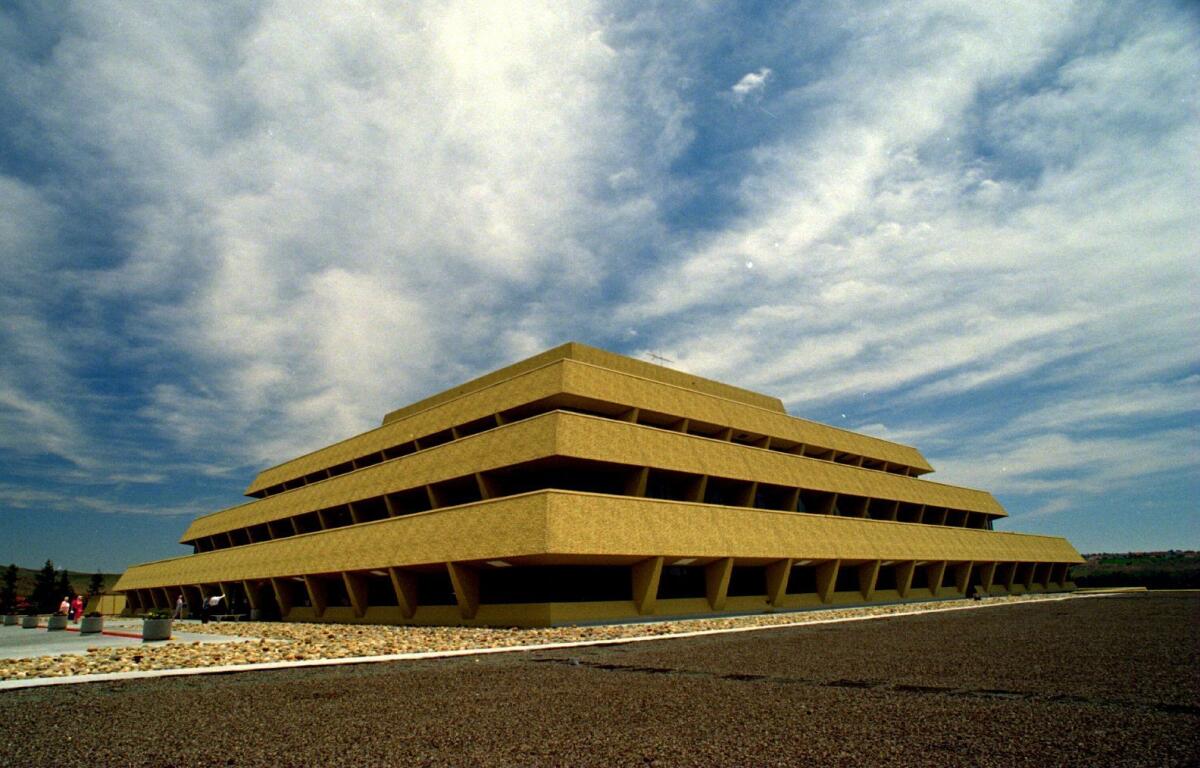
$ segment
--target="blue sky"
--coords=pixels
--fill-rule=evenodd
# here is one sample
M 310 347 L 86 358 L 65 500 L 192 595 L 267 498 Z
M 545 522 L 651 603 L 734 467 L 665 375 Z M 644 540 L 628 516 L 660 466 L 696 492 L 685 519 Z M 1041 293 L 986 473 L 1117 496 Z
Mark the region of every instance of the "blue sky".
M 933 479 L 990 489 L 1012 514 L 1003 529 L 1065 535 L 1082 551 L 1200 547 L 1200 333 L 1200 14 L 1187 2 L 699 4 L 481 3 L 56 3 L 14 3 L 0 9 L 0 563 L 110 569 L 185 552 L 176 542 L 191 516 L 236 504 L 256 470 L 377 425 L 385 411 L 571 338 L 631 355 L 660 354 L 679 368 L 782 397 L 792 413 L 916 445 L 936 467 Z

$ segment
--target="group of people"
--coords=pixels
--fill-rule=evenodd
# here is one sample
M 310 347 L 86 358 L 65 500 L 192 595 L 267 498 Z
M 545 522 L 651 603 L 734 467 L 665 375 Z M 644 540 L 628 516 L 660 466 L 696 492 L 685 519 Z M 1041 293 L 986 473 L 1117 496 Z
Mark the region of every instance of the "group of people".
M 68 595 L 63 597 L 58 610 L 58 614 L 67 616 L 69 621 L 74 622 L 82 618 L 84 605 L 82 599 L 78 594 L 73 597 Z
M 212 615 L 218 614 L 222 603 L 226 599 L 224 594 L 210 596 L 202 601 L 201 608 L 201 619 L 202 623 L 208 623 Z M 177 596 L 173 614 L 173 618 L 178 619 L 183 619 L 186 612 L 186 607 L 183 595 Z

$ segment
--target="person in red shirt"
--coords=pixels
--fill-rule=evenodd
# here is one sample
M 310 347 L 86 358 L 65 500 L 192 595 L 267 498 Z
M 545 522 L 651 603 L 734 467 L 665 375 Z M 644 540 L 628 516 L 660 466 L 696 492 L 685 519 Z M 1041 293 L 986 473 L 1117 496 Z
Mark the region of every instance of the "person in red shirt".
M 83 603 L 82 598 L 77 594 L 72 601 L 72 613 L 73 615 L 72 620 L 77 622 L 81 619 L 83 612 Z

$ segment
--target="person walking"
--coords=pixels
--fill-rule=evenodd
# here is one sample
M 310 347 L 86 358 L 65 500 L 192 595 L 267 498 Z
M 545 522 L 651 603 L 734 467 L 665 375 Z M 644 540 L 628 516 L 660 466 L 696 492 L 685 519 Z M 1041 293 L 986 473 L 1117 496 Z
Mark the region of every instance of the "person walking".
M 84 606 L 83 601 L 81 596 L 77 595 L 72 599 L 71 611 L 72 615 L 70 620 L 73 622 L 77 622 L 82 618 Z
M 59 615 L 69 616 L 70 612 L 70 601 L 69 596 L 64 596 L 60 604 L 58 611 Z
M 173 618 L 176 619 L 182 619 L 184 612 L 184 601 L 181 593 L 177 598 Z

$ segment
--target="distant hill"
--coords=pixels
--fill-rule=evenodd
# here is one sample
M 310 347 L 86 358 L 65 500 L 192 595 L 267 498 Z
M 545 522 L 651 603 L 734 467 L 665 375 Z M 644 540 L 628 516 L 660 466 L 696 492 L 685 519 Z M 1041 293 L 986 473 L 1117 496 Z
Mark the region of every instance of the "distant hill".
M 1071 569 L 1071 579 L 1080 587 L 1108 587 L 1143 586 L 1152 589 L 1169 589 L 1200 588 L 1200 552 L 1189 550 L 1171 550 L 1151 552 L 1097 553 L 1084 555 L 1086 562 Z
M 17 594 L 23 596 L 29 596 L 32 592 L 37 574 L 41 569 L 29 569 L 18 566 L 18 579 L 16 589 Z M 77 594 L 83 595 L 87 594 L 89 584 L 93 573 L 77 572 L 68 570 L 68 577 L 71 584 Z M 121 574 L 110 573 L 101 573 L 104 580 L 104 591 L 109 592 Z M 0 576 L 7 567 L 7 564 L 0 564 Z M 58 567 L 56 571 L 62 571 Z

